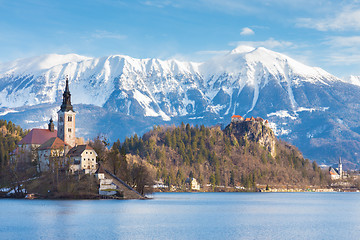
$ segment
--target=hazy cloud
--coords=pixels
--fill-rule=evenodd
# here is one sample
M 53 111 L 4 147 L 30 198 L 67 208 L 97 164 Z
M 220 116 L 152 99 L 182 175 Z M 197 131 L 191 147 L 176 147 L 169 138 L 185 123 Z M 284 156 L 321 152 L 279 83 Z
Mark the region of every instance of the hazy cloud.
M 229 50 L 207 50 L 203 51 L 198 51 L 194 54 L 203 55 L 220 55 L 225 54 L 229 52 Z
M 359 64 L 360 60 L 360 53 L 350 55 L 341 53 L 335 53 L 331 55 L 330 54 L 326 61 L 329 65 L 335 65 L 339 64 L 344 65 L 348 65 Z
M 348 47 L 355 48 L 353 47 L 360 48 L 360 36 L 332 36 L 334 37 L 329 37 L 324 43 L 334 48 L 341 47 Z
M 326 39 L 323 43 L 329 46 L 330 50 L 328 55 L 327 62 L 331 65 L 341 64 L 344 65 L 358 64 L 360 61 L 360 36 L 333 36 Z
M 287 41 L 276 40 L 272 38 L 270 38 L 264 41 L 241 41 L 233 42 L 228 45 L 233 46 L 245 45 L 255 47 L 263 47 L 271 49 L 287 48 L 291 47 L 295 47 L 294 43 Z
M 153 7 L 162 8 L 164 8 L 169 6 L 174 7 L 178 7 L 180 6 L 176 3 L 172 1 L 166 0 L 165 1 L 161 0 L 146 0 L 148 1 L 143 1 L 142 4 Z
M 355 9 L 349 6 L 348 6 L 339 13 L 334 16 L 330 16 L 326 18 L 321 19 L 307 18 L 298 18 L 295 26 L 315 29 L 321 31 L 325 31 L 334 30 L 338 31 L 353 30 L 360 30 L 360 9 L 358 8 Z
M 253 35 L 254 33 L 255 32 L 251 29 L 247 27 L 246 27 L 244 28 L 243 28 L 240 34 L 241 35 L 245 36 L 248 35 Z
M 94 38 L 99 39 L 112 39 L 123 40 L 127 38 L 127 36 L 126 35 L 122 35 L 117 33 L 114 33 L 102 30 L 99 30 L 92 34 L 93 39 Z

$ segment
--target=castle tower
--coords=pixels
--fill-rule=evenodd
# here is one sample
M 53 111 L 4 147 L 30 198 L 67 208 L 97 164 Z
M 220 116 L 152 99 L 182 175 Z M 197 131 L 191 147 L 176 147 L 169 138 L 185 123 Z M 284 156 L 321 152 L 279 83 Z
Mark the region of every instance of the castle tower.
M 76 114 L 71 103 L 71 95 L 69 90 L 68 79 L 67 77 L 66 79 L 66 85 L 65 90 L 63 94 L 63 101 L 61 107 L 61 109 L 57 112 L 58 114 L 58 129 L 57 136 L 70 146 L 74 148 L 76 140 L 75 133 L 75 116 Z

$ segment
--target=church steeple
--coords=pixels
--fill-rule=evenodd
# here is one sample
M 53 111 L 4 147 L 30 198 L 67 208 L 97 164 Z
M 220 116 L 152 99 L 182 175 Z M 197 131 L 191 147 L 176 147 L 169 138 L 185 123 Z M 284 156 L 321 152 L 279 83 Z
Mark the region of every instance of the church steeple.
M 65 90 L 63 94 L 63 101 L 61 107 L 61 111 L 65 112 L 66 111 L 71 111 L 69 110 L 73 111 L 73 106 L 71 104 L 71 95 L 69 89 L 68 80 L 68 76 L 66 79 L 66 85 Z
M 338 167 L 340 178 L 344 177 L 343 176 L 343 169 L 341 157 L 339 159 L 339 163 Z
M 65 90 L 63 94 L 63 101 L 60 109 L 58 112 L 58 125 L 57 136 L 70 146 L 74 147 L 76 142 L 75 131 L 75 118 L 76 114 L 71 103 L 71 95 L 69 89 L 68 77 L 67 79 L 66 77 L 66 85 Z

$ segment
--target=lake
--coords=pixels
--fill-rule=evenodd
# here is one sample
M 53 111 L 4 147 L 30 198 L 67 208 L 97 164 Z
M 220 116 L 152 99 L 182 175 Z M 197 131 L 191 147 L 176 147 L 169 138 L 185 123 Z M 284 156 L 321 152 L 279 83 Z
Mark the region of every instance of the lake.
M 157 193 L 152 196 L 153 200 L 129 200 L 125 201 L 113 200 L 30 200 L 0 199 L 0 239 L 360 239 L 360 193 L 354 193 Z

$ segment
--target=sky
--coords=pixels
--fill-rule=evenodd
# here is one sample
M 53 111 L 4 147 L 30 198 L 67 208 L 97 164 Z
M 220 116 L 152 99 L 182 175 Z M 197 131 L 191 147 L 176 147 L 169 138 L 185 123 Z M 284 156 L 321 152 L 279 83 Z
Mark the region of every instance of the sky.
M 121 54 L 137 58 L 154 58 L 167 59 L 174 58 L 186 61 L 203 61 L 230 51 L 240 45 L 261 46 L 287 55 L 307 65 L 319 67 L 339 77 L 346 77 L 350 75 L 360 75 L 360 1 L 332 0 L 208 0 L 65 0 L 58 1 L 48 0 L 0 0 L 0 62 L 6 62 L 18 59 L 53 53 L 62 54 L 74 53 L 91 57 L 98 57 Z

